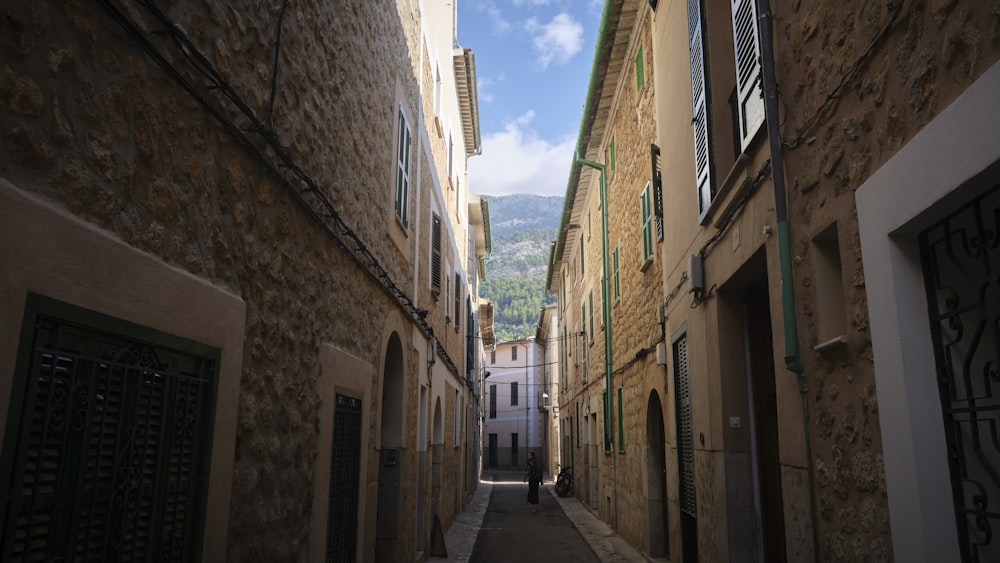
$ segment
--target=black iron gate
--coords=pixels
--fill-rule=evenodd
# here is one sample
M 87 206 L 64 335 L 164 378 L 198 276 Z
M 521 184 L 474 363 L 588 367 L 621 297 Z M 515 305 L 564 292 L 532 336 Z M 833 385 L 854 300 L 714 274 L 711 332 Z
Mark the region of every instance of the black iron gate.
M 1000 262 L 1000 185 L 920 234 L 920 243 L 936 362 L 936 372 L 942 404 L 953 495 L 963 562 L 1000 561 L 1000 542 L 993 541 L 993 534 L 1000 531 L 1000 437 L 997 426 L 1000 420 Z
M 78 308 L 31 296 L 26 311 L 0 464 L 3 519 L 0 534 L 0 561 L 200 561 L 218 351 Z
M 331 563 L 338 562 L 352 562 L 356 560 L 358 489 L 360 485 L 360 468 L 362 417 L 362 403 L 360 399 L 337 393 L 335 404 L 329 497 L 327 561 Z

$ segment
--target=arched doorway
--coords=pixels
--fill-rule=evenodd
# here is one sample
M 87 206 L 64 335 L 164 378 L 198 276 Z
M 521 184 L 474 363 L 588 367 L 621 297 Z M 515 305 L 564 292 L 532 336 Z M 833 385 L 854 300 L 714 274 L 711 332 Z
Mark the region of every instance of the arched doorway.
M 440 506 L 442 475 L 442 461 L 444 441 L 443 428 L 443 417 L 441 405 L 441 398 L 436 398 L 433 414 L 432 433 L 432 472 L 431 476 L 432 486 L 432 497 L 431 501 L 432 513 L 432 518 L 436 518 L 440 512 Z
M 659 394 L 655 390 L 650 393 L 647 406 L 646 450 L 647 506 L 649 540 L 648 545 L 650 557 L 666 557 L 669 553 L 669 532 L 667 524 L 667 514 L 665 438 L 663 415 Z
M 398 546 L 400 521 L 399 517 L 401 462 L 400 450 L 402 446 L 404 362 L 401 342 L 396 332 L 390 336 L 386 349 L 384 365 L 382 395 L 379 410 L 381 414 L 381 435 L 376 541 L 376 561 L 380 563 L 395 563 L 401 559 Z

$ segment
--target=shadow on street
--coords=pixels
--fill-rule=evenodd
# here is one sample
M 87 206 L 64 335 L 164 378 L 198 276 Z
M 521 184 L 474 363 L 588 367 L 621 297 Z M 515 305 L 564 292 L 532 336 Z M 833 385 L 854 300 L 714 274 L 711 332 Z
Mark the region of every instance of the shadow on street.
M 600 562 L 593 551 L 565 514 L 549 489 L 543 486 L 539 492 L 539 512 L 532 514 L 530 505 L 526 502 L 528 485 L 522 482 L 523 474 L 514 472 L 487 472 L 484 478 L 488 479 L 492 475 L 494 483 L 489 503 L 469 562 L 476 563 L 507 562 L 534 563 L 571 562 L 575 563 Z

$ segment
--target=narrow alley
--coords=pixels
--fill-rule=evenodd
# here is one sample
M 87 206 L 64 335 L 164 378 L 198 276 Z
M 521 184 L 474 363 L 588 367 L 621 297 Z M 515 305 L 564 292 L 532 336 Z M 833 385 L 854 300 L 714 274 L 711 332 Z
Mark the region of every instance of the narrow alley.
M 557 563 L 562 561 L 575 563 L 604 562 L 643 562 L 660 560 L 646 558 L 619 536 L 576 497 L 561 498 L 556 495 L 550 478 L 541 486 L 539 513 L 532 513 L 526 502 L 526 487 L 519 472 L 488 470 L 484 474 L 477 492 L 465 511 L 458 516 L 445 535 L 447 557 L 431 557 L 430 563 L 455 562 L 499 563 L 511 561 Z

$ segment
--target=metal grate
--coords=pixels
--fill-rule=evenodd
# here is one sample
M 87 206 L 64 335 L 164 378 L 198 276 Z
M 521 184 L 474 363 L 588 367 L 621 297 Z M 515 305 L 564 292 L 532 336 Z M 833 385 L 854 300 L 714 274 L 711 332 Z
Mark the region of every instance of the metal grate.
M 327 559 L 329 563 L 352 562 L 356 560 L 358 493 L 360 482 L 360 466 L 362 419 L 362 401 L 358 399 L 337 393 L 335 406 L 329 496 Z
M 939 388 L 942 405 L 954 501 L 963 562 L 1000 561 L 1000 542 L 992 542 L 994 528 L 1000 528 L 1000 513 L 995 506 L 1000 500 L 1000 440 L 997 433 L 1000 422 L 1000 324 L 1000 280 L 1000 188 L 999 184 L 989 192 L 922 233 L 920 241 Z
M 144 341 L 79 323 L 34 311 L 29 306 L 12 396 L 21 398 L 11 402 L 0 470 L 4 487 L 5 520 L 0 535 L 0 561 L 198 561 L 200 557 L 217 357 L 206 357 L 154 341 Z M 121 333 L 153 332 L 134 326 Z
M 679 481 L 680 509 L 692 516 L 696 515 L 695 481 L 692 421 L 690 391 L 690 379 L 686 343 L 686 334 L 674 343 L 675 393 L 677 425 L 677 441 L 679 468 Z

